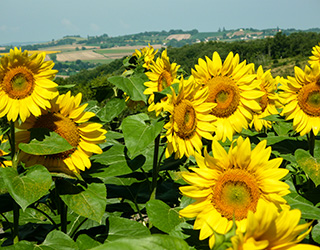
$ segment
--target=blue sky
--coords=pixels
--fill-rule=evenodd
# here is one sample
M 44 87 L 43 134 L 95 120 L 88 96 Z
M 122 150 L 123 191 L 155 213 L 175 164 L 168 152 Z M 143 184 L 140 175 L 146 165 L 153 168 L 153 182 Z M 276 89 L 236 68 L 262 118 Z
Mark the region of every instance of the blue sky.
M 115 36 L 138 33 L 148 31 L 158 31 L 174 29 L 180 29 L 187 30 L 196 29 L 202 32 L 216 31 L 220 28 L 230 29 L 245 28 L 253 28 L 262 29 L 279 27 L 284 29 L 291 28 L 299 29 L 320 28 L 320 22 L 319 12 L 320 6 L 320 0 L 209 0 L 163 0 L 159 1 L 149 0 L 92 0 L 88 1 L 74 0 L 0 0 L 0 44 L 15 42 L 49 41 L 53 39 L 59 39 L 66 35 L 78 35 L 82 36 L 107 34 L 111 36 Z

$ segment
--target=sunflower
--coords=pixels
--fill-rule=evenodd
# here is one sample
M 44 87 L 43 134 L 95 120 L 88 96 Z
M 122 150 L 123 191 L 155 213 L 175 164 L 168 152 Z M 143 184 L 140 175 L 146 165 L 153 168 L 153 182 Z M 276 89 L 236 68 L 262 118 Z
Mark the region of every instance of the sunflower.
M 164 109 L 170 113 L 170 120 L 164 127 L 166 130 L 167 146 L 165 154 L 167 158 L 175 151 L 175 158 L 182 158 L 184 155 L 188 157 L 195 154 L 195 151 L 199 153 L 201 152 L 202 144 L 202 137 L 209 139 L 212 139 L 212 134 L 215 128 L 210 123 L 216 118 L 208 113 L 216 104 L 205 102 L 208 94 L 208 89 L 206 88 L 200 89 L 195 87 L 194 78 L 191 76 L 186 80 L 182 78 L 179 83 L 179 92 L 177 96 L 173 89 L 172 95 L 168 95 L 168 101 Z
M 99 154 L 103 152 L 97 144 L 104 142 L 105 138 L 106 130 L 103 129 L 101 124 L 89 122 L 87 121 L 95 115 L 93 112 L 85 112 L 84 110 L 88 104 L 80 105 L 82 94 L 80 93 L 75 96 L 71 96 L 70 91 L 68 93 L 57 97 L 51 101 L 51 108 L 44 111 L 39 117 L 31 116 L 17 128 L 22 129 L 16 133 L 16 140 L 18 144 L 22 142 L 27 143 L 30 141 L 30 129 L 35 128 L 45 128 L 55 132 L 68 141 L 73 148 L 71 150 L 53 155 L 41 156 L 30 155 L 21 151 L 20 154 L 20 160 L 28 166 L 31 166 L 35 164 L 41 164 L 47 167 L 49 171 L 66 173 L 72 175 L 72 173 L 79 173 L 79 170 L 84 170 L 91 167 L 91 163 L 89 157 L 94 153 Z
M 259 66 L 257 73 L 257 79 L 261 81 L 260 88 L 265 94 L 261 98 L 259 102 L 261 108 L 261 112 L 253 114 L 253 119 L 251 123 L 250 122 L 250 127 L 254 127 L 257 132 L 261 131 L 263 127 L 268 128 L 272 128 L 271 121 L 262 119 L 270 115 L 274 115 L 279 113 L 276 107 L 280 107 L 280 102 L 278 98 L 278 94 L 276 92 L 278 83 L 280 78 L 278 77 L 274 79 L 271 74 L 270 70 L 264 72 L 262 66 Z
M 318 135 L 320 128 L 320 64 L 314 64 L 312 68 L 306 66 L 304 71 L 298 67 L 295 67 L 295 77 L 288 76 L 279 88 L 284 91 L 279 94 L 279 95 L 284 105 L 281 115 L 285 116 L 287 121 L 293 119 L 293 126 L 294 130 L 298 132 L 302 136 L 312 131 L 314 135 Z
M 320 250 L 320 248 L 316 246 L 307 244 L 297 244 L 301 241 L 308 235 L 311 230 L 310 226 L 312 222 L 303 224 L 299 224 L 301 215 L 301 211 L 297 209 L 289 210 L 290 209 L 285 209 L 279 212 L 277 208 L 272 204 L 259 201 L 255 214 L 251 211 L 248 212 L 247 220 L 246 233 L 241 232 L 231 238 L 233 250 L 257 250 L 261 249 L 272 250 L 278 249 L 285 250 L 295 249 L 312 250 Z
M 160 92 L 171 85 L 178 82 L 177 77 L 177 71 L 180 66 L 175 63 L 171 64 L 168 56 L 167 55 L 167 50 L 164 50 L 161 55 L 161 57 L 158 57 L 155 62 L 150 65 L 150 71 L 145 73 L 150 81 L 144 83 L 145 86 L 148 87 L 143 93 L 150 96 L 148 100 L 149 105 L 148 110 L 150 112 L 155 111 L 157 116 L 158 116 L 163 109 L 163 107 L 167 101 L 166 97 L 160 100 L 160 102 L 154 103 L 155 99 L 154 92 Z
M 9 141 L 2 136 L 4 135 L 0 135 L 1 146 L 0 151 L 0 157 L 1 157 L 5 156 L 9 154 L 10 153 L 6 152 L 7 147 L 6 147 Z M 12 166 L 12 161 L 10 161 L 2 160 L 4 161 L 0 161 L 0 165 L 1 167 Z
M 262 141 L 251 151 L 251 146 L 248 138 L 244 139 L 240 137 L 233 142 L 227 153 L 217 140 L 212 140 L 212 151 L 213 157 L 209 155 L 206 149 L 204 151 L 204 157 L 196 154 L 196 158 L 199 168 L 193 167 L 189 169 L 194 172 L 184 172 L 181 174 L 184 180 L 192 186 L 179 187 L 182 194 L 196 200 L 195 202 L 184 208 L 179 212 L 181 216 L 189 218 L 196 218 L 194 225 L 194 229 L 200 229 L 200 241 L 210 236 L 209 243 L 211 249 L 215 243 L 215 233 L 224 234 L 230 230 L 233 224 L 233 219 L 235 219 L 239 231 L 244 231 L 246 224 L 248 211 L 255 211 L 259 200 L 263 200 L 269 203 L 273 203 L 280 208 L 287 206 L 283 196 L 289 193 L 289 186 L 285 183 L 279 180 L 289 173 L 287 169 L 279 168 L 283 158 L 269 159 L 271 152 L 271 148 L 266 146 L 266 140 Z
M 254 73 L 254 65 L 250 64 L 246 65 L 246 61 L 239 63 L 239 55 L 236 53 L 235 57 L 231 51 L 223 63 L 218 53 L 214 51 L 212 60 L 206 57 L 206 61 L 202 59 L 198 59 L 198 65 L 194 65 L 196 70 L 192 69 L 192 74 L 197 82 L 201 85 L 209 87 L 209 94 L 206 102 L 212 102 L 218 105 L 212 110 L 212 114 L 217 117 L 214 123 L 216 127 L 215 138 L 224 142 L 227 138 L 231 141 L 234 134 L 241 132 L 243 128 L 248 129 L 248 124 L 252 119 L 252 112 L 261 112 L 261 108 L 259 104 L 260 98 L 266 93 L 259 90 L 260 82 L 259 80 L 255 80 L 256 76 Z
M 309 59 L 311 59 L 307 62 L 312 66 L 315 64 L 320 64 L 320 42 L 318 47 L 317 44 L 315 47 L 314 45 L 312 52 L 313 56 L 310 56 Z
M 143 67 L 147 69 L 148 70 L 150 69 L 150 65 L 153 61 L 155 56 L 158 51 L 159 50 L 154 50 L 154 49 L 149 43 L 148 46 L 143 48 L 139 50 L 136 49 L 132 56 L 136 56 L 138 59 L 142 58 L 144 62 Z
M 20 117 L 23 122 L 32 114 L 35 116 L 41 115 L 41 108 L 45 109 L 50 108 L 50 104 L 49 100 L 58 95 L 57 86 L 52 80 L 57 72 L 57 70 L 52 70 L 54 63 L 51 61 L 44 61 L 45 57 L 45 53 L 35 53 L 28 57 L 28 51 L 21 52 L 21 49 L 14 48 L 14 50 L 10 50 L 10 53 L 0 58 L 0 117 L 7 115 L 7 119 L 10 121 L 16 121 Z

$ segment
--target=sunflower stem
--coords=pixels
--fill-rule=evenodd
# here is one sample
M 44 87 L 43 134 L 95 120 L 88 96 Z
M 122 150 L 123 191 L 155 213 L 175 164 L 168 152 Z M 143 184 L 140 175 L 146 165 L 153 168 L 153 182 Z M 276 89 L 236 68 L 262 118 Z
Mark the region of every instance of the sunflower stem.
M 19 241 L 19 215 L 20 217 L 19 211 L 20 207 L 14 199 L 13 204 L 13 232 L 12 239 L 13 237 L 13 242 L 16 243 Z M 10 134 L 9 138 L 11 153 L 12 167 L 17 170 L 17 164 L 15 148 L 15 126 L 14 121 L 10 121 Z
M 66 234 L 67 232 L 67 207 L 66 205 L 61 198 L 58 191 L 58 182 L 56 178 L 55 181 L 55 197 L 57 204 L 58 212 L 60 215 L 60 220 L 61 226 L 60 230 L 64 233 Z
M 11 154 L 12 166 L 15 169 L 17 169 L 17 162 L 15 148 L 15 125 L 13 121 L 10 121 L 10 136 L 8 136 L 9 138 Z
M 20 207 L 19 206 L 16 202 L 17 201 L 13 201 L 13 240 L 14 244 L 18 242 L 19 240 L 19 211 Z
M 65 203 L 64 203 L 60 197 L 59 196 L 60 200 L 60 213 L 61 227 L 61 231 L 66 234 L 67 232 L 67 207 Z
M 158 161 L 159 148 L 160 140 L 160 133 L 156 138 L 154 142 L 154 147 L 153 164 L 152 178 L 151 193 L 150 200 L 155 199 L 156 195 L 157 180 L 158 176 L 159 170 L 160 165 Z
M 308 137 L 307 136 L 308 140 L 309 148 L 310 155 L 314 156 L 315 139 L 315 136 L 312 130 L 311 130 Z

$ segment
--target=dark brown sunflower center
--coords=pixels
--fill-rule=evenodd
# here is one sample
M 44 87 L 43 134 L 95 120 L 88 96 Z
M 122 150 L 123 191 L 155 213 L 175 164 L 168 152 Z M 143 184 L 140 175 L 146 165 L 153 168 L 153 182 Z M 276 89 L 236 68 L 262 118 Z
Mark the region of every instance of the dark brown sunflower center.
M 23 66 L 20 66 L 9 70 L 3 78 L 2 87 L 4 91 L 10 98 L 15 99 L 22 99 L 27 97 L 32 94 L 34 87 L 34 77 L 32 71 L 31 71 L 27 68 Z
M 233 169 L 227 171 L 221 175 L 213 189 L 213 197 L 212 201 L 213 205 L 220 214 L 225 217 L 229 220 L 233 220 L 233 216 L 236 220 L 241 220 L 247 217 L 248 210 L 255 211 L 260 195 L 260 191 L 256 179 L 251 174 L 244 170 L 238 169 Z
M 209 93 L 207 100 L 208 102 L 212 102 L 217 103 L 217 106 L 212 110 L 212 114 L 218 117 L 228 117 L 233 114 L 236 110 L 238 106 L 240 99 L 240 95 L 238 87 L 235 84 L 233 80 L 228 77 L 224 76 L 218 76 L 213 78 L 208 81 Z
M 191 102 L 187 100 L 182 100 L 174 107 L 173 120 L 173 122 L 177 124 L 177 126 L 175 129 L 175 131 L 179 137 L 184 138 L 186 138 L 193 134 L 195 130 L 196 126 L 196 115 L 195 110 Z
M 168 71 L 164 70 L 160 75 L 158 79 L 158 91 L 160 92 L 164 89 L 171 85 L 172 81 L 172 77 L 170 73 Z
M 78 145 L 80 140 L 80 136 L 79 131 L 75 123 L 70 119 L 66 117 L 59 113 L 49 113 L 47 114 L 39 116 L 33 127 L 36 128 L 46 128 L 50 130 L 55 132 L 68 141 L 68 142 L 74 149 L 69 150 L 65 152 L 54 155 L 50 155 L 50 157 L 58 158 L 62 158 L 63 159 L 67 157 L 72 153 L 73 153 Z
M 311 116 L 320 116 L 320 85 L 315 83 L 309 83 L 311 84 L 304 85 L 300 90 L 298 94 L 298 103 L 301 109 L 307 114 Z

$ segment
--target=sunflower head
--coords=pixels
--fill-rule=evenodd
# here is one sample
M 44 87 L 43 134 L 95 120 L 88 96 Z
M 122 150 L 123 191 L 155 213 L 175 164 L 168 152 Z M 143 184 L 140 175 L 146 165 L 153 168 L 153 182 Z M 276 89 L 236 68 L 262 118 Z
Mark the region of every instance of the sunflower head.
M 30 155 L 23 152 L 20 153 L 20 160 L 30 166 L 37 163 L 46 166 L 50 172 L 61 172 L 72 175 L 72 173 L 79 173 L 80 171 L 92 167 L 89 158 L 93 153 L 101 154 L 102 150 L 97 144 L 104 142 L 106 131 L 103 129 L 101 124 L 89 122 L 88 120 L 94 116 L 94 113 L 84 111 L 88 104 L 80 105 L 82 96 L 80 92 L 77 96 L 71 96 L 70 91 L 67 94 L 61 95 L 52 100 L 51 101 L 51 109 L 43 110 L 41 116 L 31 116 L 17 128 L 21 129 L 16 134 L 17 145 L 22 142 L 28 143 L 30 140 L 30 129 L 35 128 L 45 128 L 58 134 L 65 139 L 72 147 L 72 149 L 67 151 L 56 154 L 40 156 Z
M 185 155 L 187 157 L 201 151 L 202 145 L 201 137 L 204 137 L 208 139 L 212 139 L 211 135 L 215 128 L 209 123 L 214 120 L 213 116 L 209 114 L 210 110 L 214 107 L 214 104 L 210 104 L 205 102 L 208 92 L 206 87 L 201 89 L 195 84 L 193 76 L 186 80 L 182 78 L 179 83 L 179 92 L 177 95 L 172 87 L 172 95 L 168 95 L 168 99 L 166 105 L 164 106 L 164 110 L 169 112 L 170 116 L 170 121 L 163 127 L 167 130 L 166 135 L 168 142 L 166 153 L 166 157 L 169 157 L 174 152 L 176 158 L 181 158 Z
M 199 85 L 208 87 L 209 93 L 206 101 L 217 104 L 210 113 L 217 118 L 213 125 L 216 127 L 215 136 L 216 139 L 224 141 L 228 138 L 231 141 L 234 134 L 241 132 L 243 128 L 247 128 L 252 119 L 252 114 L 256 112 L 260 112 L 261 108 L 259 102 L 265 92 L 260 90 L 260 80 L 256 80 L 256 74 L 254 74 L 254 64 L 246 64 L 246 61 L 239 63 L 239 55 L 230 52 L 223 63 L 218 53 L 214 51 L 212 59 L 206 57 L 206 60 L 200 59 L 198 61 L 198 65 L 195 65 L 195 70 L 192 69 L 192 74 Z
M 261 141 L 252 151 L 249 139 L 244 139 L 240 137 L 233 142 L 227 153 L 223 147 L 214 139 L 212 143 L 212 157 L 205 148 L 203 157 L 197 154 L 195 154 L 199 168 L 193 167 L 189 169 L 193 172 L 182 172 L 183 179 L 191 185 L 180 187 L 182 194 L 191 198 L 195 199 L 195 202 L 180 211 L 180 215 L 184 217 L 191 218 L 196 217 L 194 225 L 194 229 L 200 229 L 200 240 L 210 237 L 209 241 L 211 249 L 215 242 L 215 238 L 214 233 L 224 234 L 230 230 L 233 224 L 233 218 L 235 220 L 239 231 L 244 231 L 246 227 L 247 216 L 249 211 L 255 212 L 259 201 L 263 200 L 268 203 L 272 203 L 279 207 L 286 207 L 286 202 L 283 196 L 289 193 L 289 187 L 286 183 L 279 181 L 288 173 L 287 169 L 279 168 L 282 161 L 281 157 L 270 160 L 271 148 L 266 146 L 266 141 Z
M 134 53 L 131 55 L 137 58 L 140 63 L 140 60 L 144 61 L 143 62 L 143 67 L 147 69 L 148 71 L 150 68 L 151 63 L 155 60 L 154 59 L 155 55 L 157 54 L 158 50 L 154 50 L 153 45 L 152 47 L 149 43 L 148 46 L 144 47 L 139 50 L 136 49 Z
M 307 62 L 312 66 L 315 64 L 320 64 L 320 42 L 318 47 L 318 45 L 315 45 L 312 50 L 312 54 L 314 54 L 308 58 L 311 59 Z
M 320 64 L 314 64 L 311 68 L 306 66 L 304 71 L 298 67 L 295 67 L 295 77 L 288 76 L 286 81 L 283 81 L 281 86 L 279 87 L 282 91 L 279 95 L 284 105 L 281 115 L 285 116 L 287 121 L 293 119 L 293 129 L 297 132 L 302 136 L 312 131 L 316 136 L 319 132 L 320 128 L 318 125 L 320 121 Z
M 51 61 L 44 61 L 45 57 L 45 53 L 35 53 L 29 56 L 27 51 L 22 52 L 21 49 L 14 48 L 13 51 L 11 48 L 9 55 L 5 55 L 0 58 L 0 117 L 7 115 L 7 119 L 10 121 L 16 121 L 19 116 L 23 122 L 32 114 L 36 116 L 41 114 L 41 108 L 45 109 L 50 107 L 50 100 L 59 94 L 56 88 L 57 84 L 52 81 L 57 71 L 52 69 L 55 64 Z
M 149 105 L 148 110 L 150 112 L 155 111 L 157 116 L 160 114 L 167 100 L 166 97 L 155 103 L 155 99 L 154 92 L 161 92 L 161 91 L 175 83 L 178 83 L 179 81 L 177 78 L 177 72 L 180 66 L 175 63 L 170 63 L 169 57 L 167 55 L 167 50 L 164 50 L 161 55 L 161 57 L 158 57 L 155 62 L 150 65 L 150 71 L 145 73 L 149 79 L 149 81 L 143 84 L 147 87 L 143 94 L 150 95 L 148 101 Z
M 260 80 L 260 90 L 264 92 L 264 95 L 260 99 L 259 103 L 261 107 L 261 111 L 258 113 L 254 113 L 252 122 L 250 123 L 250 127 L 254 127 L 257 132 L 261 131 L 263 127 L 267 128 L 271 128 L 273 122 L 262 119 L 270 115 L 274 115 L 279 113 L 277 109 L 280 105 L 280 103 L 277 92 L 277 87 L 279 80 L 279 78 L 274 79 L 271 74 L 270 70 L 264 72 L 262 66 L 259 66 L 257 73 L 257 80 Z
M 249 211 L 247 216 L 246 231 L 244 232 L 238 232 L 238 234 L 232 237 L 231 240 L 233 245 L 232 249 L 235 250 L 269 249 L 295 249 L 295 245 L 299 249 L 320 249 L 312 245 L 304 244 L 297 244 L 301 241 L 308 235 L 311 230 L 310 226 L 312 222 L 304 224 L 299 224 L 301 215 L 301 211 L 297 209 L 290 210 L 286 209 L 279 211 L 279 209 L 271 203 L 267 203 L 262 200 L 260 200 L 257 206 L 256 212 Z

